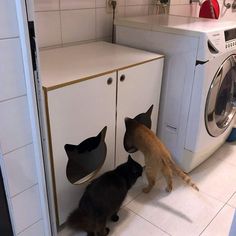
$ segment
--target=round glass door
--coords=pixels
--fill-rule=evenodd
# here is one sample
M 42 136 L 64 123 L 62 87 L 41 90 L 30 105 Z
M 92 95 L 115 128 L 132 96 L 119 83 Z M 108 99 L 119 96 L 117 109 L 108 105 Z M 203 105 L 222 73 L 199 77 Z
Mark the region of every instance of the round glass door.
M 233 54 L 226 59 L 222 64 L 216 73 L 213 80 L 208 93 L 205 111 L 205 119 L 206 127 L 208 132 L 211 136 L 216 137 L 223 133 L 227 128 L 231 122 L 233 118 L 235 113 L 236 101 L 236 54 Z

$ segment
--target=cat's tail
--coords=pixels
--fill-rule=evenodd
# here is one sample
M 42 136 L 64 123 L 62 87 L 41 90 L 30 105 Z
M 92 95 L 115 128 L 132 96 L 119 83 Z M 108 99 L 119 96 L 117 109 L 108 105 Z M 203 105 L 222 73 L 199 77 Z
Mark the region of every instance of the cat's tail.
M 172 169 L 176 174 L 177 175 L 181 178 L 182 178 L 184 182 L 185 182 L 193 188 L 198 191 L 199 191 L 199 188 L 195 185 L 197 184 L 193 183 L 191 177 L 185 173 L 174 163 L 172 159 L 169 159 L 168 161 Z
M 159 147 L 160 147 L 163 154 L 161 157 L 163 162 L 172 169 L 173 172 L 181 178 L 182 178 L 184 182 L 185 182 L 193 188 L 198 191 L 199 191 L 199 189 L 196 185 L 196 184 L 192 182 L 191 177 L 182 171 L 182 170 L 173 160 L 169 151 L 161 141 L 157 137 Z

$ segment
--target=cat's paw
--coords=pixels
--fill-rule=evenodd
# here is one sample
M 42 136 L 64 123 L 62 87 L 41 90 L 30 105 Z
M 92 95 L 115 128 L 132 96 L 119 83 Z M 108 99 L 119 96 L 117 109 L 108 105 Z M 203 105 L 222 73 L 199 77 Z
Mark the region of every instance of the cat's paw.
M 111 219 L 113 222 L 117 222 L 119 220 L 119 216 L 116 214 L 114 214 L 111 218 Z
M 148 187 L 144 188 L 141 190 L 145 193 L 149 193 L 150 192 L 150 188 Z
M 110 231 L 111 230 L 107 227 L 105 228 L 106 232 L 106 235 L 108 235 Z

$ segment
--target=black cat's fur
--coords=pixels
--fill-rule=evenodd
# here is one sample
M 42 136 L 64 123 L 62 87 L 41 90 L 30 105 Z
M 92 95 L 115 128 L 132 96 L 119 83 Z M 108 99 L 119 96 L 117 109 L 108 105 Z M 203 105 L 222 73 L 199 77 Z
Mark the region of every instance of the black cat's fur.
M 89 236 L 105 236 L 109 233 L 109 229 L 106 226 L 107 220 L 118 221 L 119 219 L 117 213 L 119 210 L 123 201 L 125 198 L 129 189 L 133 186 L 139 176 L 140 177 L 142 174 L 143 167 L 136 162 L 129 156 L 127 162 L 118 166 L 116 169 L 107 172 L 91 182 L 87 187 L 80 201 L 77 209 L 73 212 L 72 212 L 67 221 L 68 226 L 73 229 L 78 230 L 82 230 L 87 232 Z

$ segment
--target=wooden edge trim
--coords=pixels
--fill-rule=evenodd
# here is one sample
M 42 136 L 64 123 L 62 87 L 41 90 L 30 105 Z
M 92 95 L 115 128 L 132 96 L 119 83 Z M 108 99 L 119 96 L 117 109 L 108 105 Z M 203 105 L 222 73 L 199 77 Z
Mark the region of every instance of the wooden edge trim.
M 51 173 L 50 173 L 52 177 L 53 192 L 54 204 L 55 209 L 56 221 L 57 229 L 59 226 L 59 220 L 58 205 L 56 191 L 57 193 L 56 189 L 55 172 L 54 168 L 53 155 L 52 145 L 51 134 L 50 120 L 49 115 L 48 98 L 47 90 L 44 88 L 43 87 L 45 98 L 45 105 L 47 125 L 48 142 L 49 148 L 49 157 Z
M 46 92 L 54 90 L 77 83 L 78 83 L 101 76 L 115 72 L 119 70 L 123 70 L 126 69 L 139 65 L 143 64 L 156 60 L 164 58 L 164 55 L 163 55 L 152 59 L 144 61 L 127 66 L 122 67 L 109 71 L 102 73 L 97 74 L 92 76 L 86 77 L 79 79 L 67 82 L 53 86 L 47 87 L 43 86 L 44 91 Z

